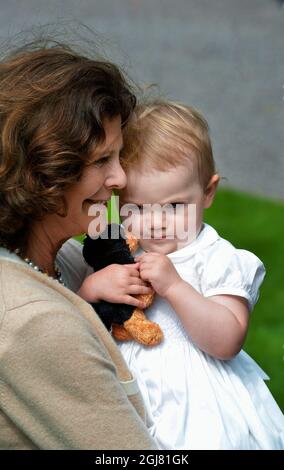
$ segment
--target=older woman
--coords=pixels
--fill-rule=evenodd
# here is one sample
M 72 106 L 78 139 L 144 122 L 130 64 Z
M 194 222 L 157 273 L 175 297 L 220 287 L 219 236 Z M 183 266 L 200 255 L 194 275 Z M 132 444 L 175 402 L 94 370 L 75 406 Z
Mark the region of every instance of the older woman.
M 136 384 L 111 337 L 91 307 L 84 299 L 84 283 L 95 282 L 82 258 L 80 244 L 69 238 L 86 231 L 93 218 L 89 214 L 90 206 L 95 202 L 106 203 L 113 189 L 125 187 L 126 177 L 120 165 L 120 152 L 122 145 L 121 128 L 134 108 L 135 98 L 118 68 L 112 64 L 83 57 L 62 44 L 51 47 L 27 47 L 8 56 L 0 63 L 0 123 L 1 135 L 0 158 L 0 408 L 0 449 L 151 449 L 156 448 L 143 423 L 144 415 L 143 407 Z M 139 305 L 132 295 L 148 291 L 135 266 L 120 266 L 119 277 L 124 280 L 119 286 L 124 300 L 133 305 Z

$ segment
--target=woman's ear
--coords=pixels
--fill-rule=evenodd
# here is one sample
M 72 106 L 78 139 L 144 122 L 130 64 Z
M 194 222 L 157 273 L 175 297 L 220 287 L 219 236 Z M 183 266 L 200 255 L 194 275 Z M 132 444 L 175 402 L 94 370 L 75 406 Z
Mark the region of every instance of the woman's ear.
M 214 174 L 211 178 L 206 188 L 204 195 L 204 208 L 209 208 L 211 205 L 214 199 L 217 188 L 220 180 L 220 176 L 218 174 Z

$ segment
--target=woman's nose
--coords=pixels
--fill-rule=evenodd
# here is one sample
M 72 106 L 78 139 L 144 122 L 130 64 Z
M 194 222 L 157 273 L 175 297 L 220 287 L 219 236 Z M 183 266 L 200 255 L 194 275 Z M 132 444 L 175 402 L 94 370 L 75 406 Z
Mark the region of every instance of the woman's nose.
M 127 178 L 125 173 L 119 161 L 118 160 L 117 164 L 112 167 L 110 173 L 107 177 L 104 185 L 110 189 L 121 189 L 125 187 L 127 182 Z

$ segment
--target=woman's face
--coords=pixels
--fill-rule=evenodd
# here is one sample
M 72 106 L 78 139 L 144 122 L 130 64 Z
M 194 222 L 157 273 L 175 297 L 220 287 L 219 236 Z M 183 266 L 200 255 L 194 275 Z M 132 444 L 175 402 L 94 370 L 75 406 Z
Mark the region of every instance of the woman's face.
M 72 236 L 83 233 L 88 233 L 91 226 L 99 221 L 97 210 L 99 206 L 106 211 L 106 202 L 110 199 L 113 189 L 120 189 L 126 186 L 126 176 L 120 164 L 120 154 L 123 143 L 121 129 L 121 118 L 119 116 L 110 120 L 105 118 L 104 127 L 106 137 L 104 142 L 96 147 L 90 157 L 91 163 L 84 169 L 83 174 L 79 182 L 72 186 L 65 194 L 68 210 L 66 219 L 60 219 L 67 236 Z M 105 207 L 100 204 L 95 211 L 94 203 L 101 202 Z M 104 230 L 105 225 L 101 224 L 99 234 Z

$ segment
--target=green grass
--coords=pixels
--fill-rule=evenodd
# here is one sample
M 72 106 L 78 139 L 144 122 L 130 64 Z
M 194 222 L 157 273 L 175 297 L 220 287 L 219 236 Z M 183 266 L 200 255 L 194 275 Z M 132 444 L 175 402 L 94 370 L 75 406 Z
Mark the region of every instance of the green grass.
M 249 331 L 244 348 L 256 361 L 270 377 L 270 381 L 266 382 L 278 404 L 284 411 L 284 251 L 283 246 L 284 224 L 284 203 L 270 201 L 264 198 L 256 197 L 231 190 L 223 189 L 218 192 L 212 207 L 206 211 L 205 221 L 213 226 L 221 236 L 227 239 L 237 247 L 249 250 L 256 254 L 264 263 L 267 273 L 261 291 L 260 298 L 251 316 Z
M 284 224 L 284 203 L 270 201 L 266 199 L 227 189 L 223 189 L 218 191 L 214 204 L 205 214 L 205 221 L 213 226 L 223 238 L 227 239 L 238 248 L 242 248 L 253 252 L 263 261 L 267 271 L 266 277 L 261 290 L 260 298 L 251 316 L 249 331 L 244 348 L 264 370 L 270 377 L 270 381 L 266 382 L 278 404 L 284 411 L 284 250 L 283 246 Z M 118 221 L 117 216 L 114 221 Z

